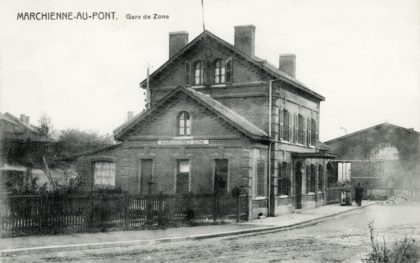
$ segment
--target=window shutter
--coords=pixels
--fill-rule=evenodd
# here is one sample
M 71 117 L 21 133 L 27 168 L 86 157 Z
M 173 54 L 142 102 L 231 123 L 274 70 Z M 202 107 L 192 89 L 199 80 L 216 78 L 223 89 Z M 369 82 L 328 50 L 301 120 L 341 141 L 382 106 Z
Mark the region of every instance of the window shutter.
M 319 140 L 319 126 L 317 122 L 315 120 L 315 127 L 316 125 L 315 130 L 315 139 L 316 141 L 314 143 L 315 146 Z
M 290 112 L 287 112 L 287 128 L 286 126 L 287 132 L 286 130 L 287 134 L 287 139 L 290 143 L 292 140 L 291 130 L 292 132 L 291 128 L 292 130 L 291 126 L 292 128 L 291 116 Z
M 294 142 L 297 143 L 298 139 L 298 115 L 296 114 L 295 113 L 294 118 Z
M 188 62 L 186 62 L 185 65 L 185 77 L 186 85 L 190 85 L 191 83 L 191 64 Z
M 284 125 L 283 118 L 284 118 L 283 113 L 283 109 L 284 108 L 280 107 L 279 114 L 279 139 L 283 139 L 283 129 Z
M 313 144 L 311 142 L 311 119 L 308 118 L 307 121 L 307 144 L 309 145 Z
M 233 71 L 232 58 L 229 58 L 226 62 L 226 83 L 231 84 L 233 81 Z

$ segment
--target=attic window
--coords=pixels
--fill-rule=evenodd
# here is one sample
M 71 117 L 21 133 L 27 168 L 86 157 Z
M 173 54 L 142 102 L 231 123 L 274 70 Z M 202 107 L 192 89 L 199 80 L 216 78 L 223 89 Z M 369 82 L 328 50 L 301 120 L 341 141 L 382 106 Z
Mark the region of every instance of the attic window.
M 202 85 L 204 81 L 204 68 L 203 61 L 196 61 L 194 65 L 194 84 L 197 85 Z
M 214 66 L 215 71 L 214 74 L 214 83 L 217 84 L 225 83 L 225 62 L 220 59 L 219 59 L 215 61 Z
M 186 136 L 191 135 L 191 117 L 189 113 L 184 111 L 182 113 L 181 111 L 178 117 L 178 135 L 182 136 Z

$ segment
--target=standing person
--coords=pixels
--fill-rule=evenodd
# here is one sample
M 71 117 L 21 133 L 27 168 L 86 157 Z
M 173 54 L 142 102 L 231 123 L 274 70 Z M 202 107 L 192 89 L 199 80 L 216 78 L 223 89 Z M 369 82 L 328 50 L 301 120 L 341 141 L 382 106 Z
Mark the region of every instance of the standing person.
M 363 194 L 363 189 L 360 184 L 360 182 L 359 182 L 356 187 L 355 190 L 355 200 L 358 206 L 361 206 Z

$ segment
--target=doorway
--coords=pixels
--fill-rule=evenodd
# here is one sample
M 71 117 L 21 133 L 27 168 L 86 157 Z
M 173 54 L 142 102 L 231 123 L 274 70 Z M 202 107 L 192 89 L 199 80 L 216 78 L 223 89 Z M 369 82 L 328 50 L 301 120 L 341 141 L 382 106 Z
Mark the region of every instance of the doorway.
M 295 168 L 295 205 L 296 209 L 301 209 L 302 207 L 302 167 L 302 163 L 301 162 L 297 162 Z

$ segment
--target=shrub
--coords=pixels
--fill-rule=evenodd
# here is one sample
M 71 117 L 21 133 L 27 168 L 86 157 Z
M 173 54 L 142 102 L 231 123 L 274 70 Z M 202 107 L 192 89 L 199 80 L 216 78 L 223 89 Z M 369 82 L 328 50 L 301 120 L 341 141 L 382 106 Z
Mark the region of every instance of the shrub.
M 420 247 L 413 238 L 405 236 L 402 240 L 395 242 L 391 248 L 388 248 L 384 237 L 381 245 L 377 238 L 374 234 L 374 226 L 373 222 L 369 222 L 370 239 L 372 250 L 365 259 L 364 261 L 368 263 L 384 263 L 388 262 L 405 263 L 414 263 L 420 261 Z

